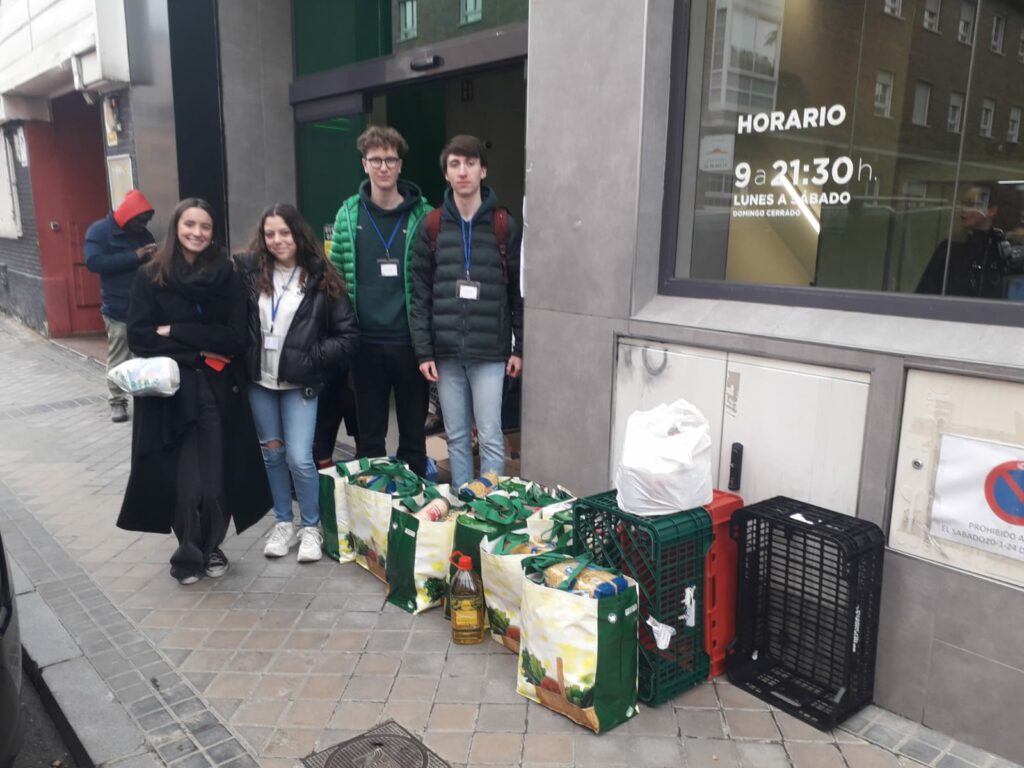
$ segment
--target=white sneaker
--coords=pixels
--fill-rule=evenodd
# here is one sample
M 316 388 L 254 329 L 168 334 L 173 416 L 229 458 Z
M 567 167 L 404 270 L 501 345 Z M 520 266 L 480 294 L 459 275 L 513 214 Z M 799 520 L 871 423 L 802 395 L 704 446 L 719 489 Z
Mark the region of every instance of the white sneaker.
M 275 525 L 264 548 L 264 553 L 266 557 L 284 557 L 298 541 L 293 523 L 289 522 L 278 522 Z
M 322 556 L 322 548 L 323 536 L 317 526 L 305 526 L 300 529 L 299 537 L 300 542 L 298 554 L 298 562 L 314 562 L 320 560 Z

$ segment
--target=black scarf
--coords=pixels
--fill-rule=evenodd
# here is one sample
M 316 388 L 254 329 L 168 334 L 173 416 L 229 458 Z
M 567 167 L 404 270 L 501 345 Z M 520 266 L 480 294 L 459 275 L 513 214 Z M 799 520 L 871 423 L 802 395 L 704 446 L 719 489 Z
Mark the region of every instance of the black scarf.
M 189 265 L 180 253 L 175 252 L 171 264 L 171 282 L 176 290 L 189 300 L 203 306 L 214 295 L 221 292 L 233 269 L 229 260 L 221 254 L 208 250 L 198 256 L 193 264 Z

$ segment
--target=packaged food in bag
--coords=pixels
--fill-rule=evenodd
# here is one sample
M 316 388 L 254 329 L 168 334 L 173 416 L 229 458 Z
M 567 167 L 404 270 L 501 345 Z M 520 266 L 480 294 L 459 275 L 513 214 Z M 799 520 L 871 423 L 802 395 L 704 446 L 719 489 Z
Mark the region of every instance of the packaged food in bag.
M 628 584 L 625 578 L 610 571 L 571 558 L 544 569 L 544 582 L 548 587 L 559 588 L 566 582 L 571 582 L 568 591 L 576 594 L 593 598 L 602 598 L 618 594 L 627 588 Z

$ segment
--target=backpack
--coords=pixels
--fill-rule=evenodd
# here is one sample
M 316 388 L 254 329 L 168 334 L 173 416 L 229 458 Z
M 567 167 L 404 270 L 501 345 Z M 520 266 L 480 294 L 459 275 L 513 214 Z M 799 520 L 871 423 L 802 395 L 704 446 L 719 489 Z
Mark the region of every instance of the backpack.
M 507 254 L 507 243 L 509 235 L 509 211 L 503 207 L 496 207 L 493 213 L 492 227 L 498 244 L 499 256 L 502 273 L 503 283 L 508 284 L 509 280 Z M 435 208 L 426 215 L 426 228 L 435 268 L 438 246 L 438 239 L 442 218 L 442 208 Z

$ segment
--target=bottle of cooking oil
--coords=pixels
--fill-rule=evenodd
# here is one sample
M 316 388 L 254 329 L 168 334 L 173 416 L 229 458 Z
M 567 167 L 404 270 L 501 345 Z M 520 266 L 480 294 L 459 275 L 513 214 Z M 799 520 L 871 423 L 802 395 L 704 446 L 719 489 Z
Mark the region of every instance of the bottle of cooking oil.
M 458 568 L 451 582 L 450 591 L 452 639 L 456 644 L 473 644 L 482 642 L 484 637 L 484 596 L 482 584 L 479 575 L 474 572 L 471 557 L 455 550 L 451 557 L 451 562 Z

